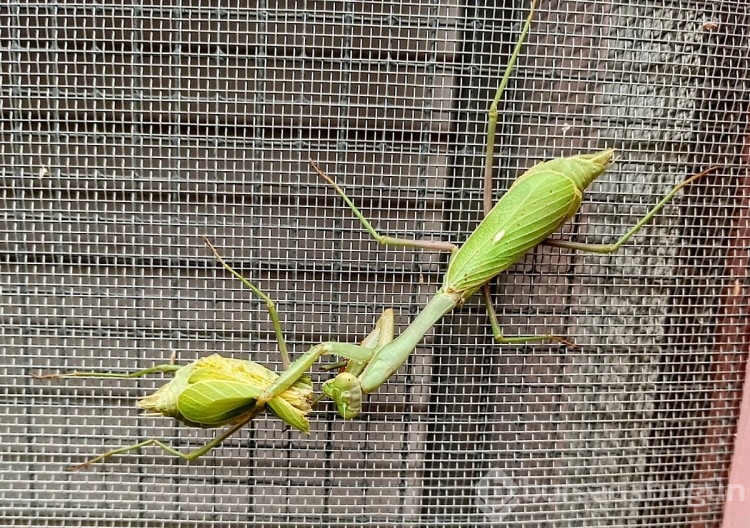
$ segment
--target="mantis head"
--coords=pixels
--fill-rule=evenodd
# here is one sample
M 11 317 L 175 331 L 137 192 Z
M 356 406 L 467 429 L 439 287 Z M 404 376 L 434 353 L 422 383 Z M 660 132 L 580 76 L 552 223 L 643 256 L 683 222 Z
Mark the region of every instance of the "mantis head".
M 324 383 L 323 388 L 324 393 L 335 402 L 339 413 L 344 419 L 352 419 L 356 417 L 360 414 L 362 407 L 363 393 L 358 378 L 349 372 L 343 372 L 338 374 L 335 378 Z

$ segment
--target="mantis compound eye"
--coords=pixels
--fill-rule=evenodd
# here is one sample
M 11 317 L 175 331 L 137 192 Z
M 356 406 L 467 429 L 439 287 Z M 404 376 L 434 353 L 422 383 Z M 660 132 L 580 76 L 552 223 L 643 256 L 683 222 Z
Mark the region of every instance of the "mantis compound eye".
M 338 413 L 345 419 L 352 419 L 356 417 L 360 414 L 362 407 L 363 393 L 358 378 L 352 374 L 347 372 L 339 373 L 335 378 L 324 383 L 323 388 L 324 393 L 336 402 Z

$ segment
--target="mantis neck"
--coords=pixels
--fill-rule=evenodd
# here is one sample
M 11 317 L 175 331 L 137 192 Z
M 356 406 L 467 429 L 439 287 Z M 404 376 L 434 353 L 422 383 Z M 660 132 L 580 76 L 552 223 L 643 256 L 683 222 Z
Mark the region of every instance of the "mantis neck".
M 381 385 L 405 363 L 411 353 L 422 339 L 427 331 L 444 315 L 453 309 L 461 299 L 458 295 L 447 293 L 441 288 L 417 316 L 407 329 L 402 332 L 395 340 L 379 349 L 375 354 L 360 377 L 360 385 L 364 393 L 370 393 Z

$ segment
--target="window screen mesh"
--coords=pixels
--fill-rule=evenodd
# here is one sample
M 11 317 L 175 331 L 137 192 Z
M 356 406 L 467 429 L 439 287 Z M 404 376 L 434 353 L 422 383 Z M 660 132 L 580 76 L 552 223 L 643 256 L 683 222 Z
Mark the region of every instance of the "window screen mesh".
M 316 406 L 309 436 L 284 429 L 278 418 L 262 416 L 203 458 L 190 464 L 149 447 L 73 473 L 65 467 L 120 445 L 155 437 L 185 451 L 199 447 L 215 433 L 139 414 L 135 401 L 164 382 L 160 375 L 136 380 L 34 380 L 30 374 L 80 369 L 127 371 L 219 353 L 282 368 L 265 305 L 217 265 L 198 236 L 207 234 L 225 257 L 276 301 L 293 355 L 327 339 L 356 343 L 369 332 L 381 311 L 392 306 L 401 331 L 440 284 L 446 255 L 377 246 L 329 186 L 310 171 L 312 157 L 343 186 L 383 234 L 462 242 L 480 219 L 487 108 L 527 12 L 528 1 L 253 2 L 188 0 L 151 2 L 6 2 L 0 9 L 2 67 L 0 101 L 2 336 L 0 343 L 0 524 L 7 526 L 366 526 L 690 527 L 719 525 L 746 357 L 748 183 L 742 163 L 748 113 L 747 6 L 733 1 L 543 0 L 499 111 L 494 187 L 499 195 L 518 174 L 543 159 L 615 146 L 619 160 L 589 191 L 580 213 L 560 236 L 591 243 L 614 241 L 678 181 L 713 164 L 722 168 L 685 189 L 641 234 L 615 255 L 600 256 L 541 246 L 492 284 L 494 302 L 507 335 L 557 332 L 582 346 L 578 350 L 553 344 L 495 345 L 482 303 L 476 298 L 438 322 L 399 373 L 369 398 L 362 417 L 344 422 L 327 401 Z M 316 384 L 332 375 L 313 369 Z

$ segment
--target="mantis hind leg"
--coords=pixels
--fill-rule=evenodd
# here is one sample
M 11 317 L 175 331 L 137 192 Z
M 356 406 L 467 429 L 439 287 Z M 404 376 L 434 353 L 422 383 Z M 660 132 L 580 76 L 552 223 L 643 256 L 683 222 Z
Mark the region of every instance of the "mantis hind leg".
M 138 378 L 155 373 L 171 373 L 175 372 L 184 366 L 171 363 L 168 364 L 162 364 L 130 373 L 120 372 L 75 371 L 67 373 L 58 373 L 39 375 L 31 375 L 36 379 L 49 379 L 72 378 L 80 377 L 85 378 L 105 378 L 128 379 Z
M 527 17 L 507 65 L 502 79 L 499 85 L 489 109 L 487 138 L 485 156 L 483 186 L 483 211 L 486 217 L 493 207 L 492 184 L 493 176 L 495 140 L 498 117 L 498 105 L 507 85 L 522 47 L 530 30 L 536 7 L 536 0 L 532 0 Z M 485 284 L 482 288 L 482 297 L 489 317 L 495 340 L 504 344 L 519 344 L 542 341 L 556 341 L 569 346 L 575 346 L 572 342 L 554 335 L 541 335 L 505 337 L 498 321 L 496 313 L 492 304 L 489 284 Z
M 187 453 L 184 453 L 158 439 L 153 438 L 147 439 L 137 443 L 116 448 L 90 459 L 80 464 L 73 465 L 66 468 L 70 471 L 76 471 L 87 467 L 95 463 L 100 462 L 113 456 L 122 454 L 141 449 L 145 447 L 156 446 L 168 453 L 188 461 L 193 461 L 204 455 L 220 444 L 227 438 L 233 434 L 247 423 L 256 413 L 236 423 L 226 431 L 212 440 L 208 442 L 199 448 Z
M 659 213 L 668 202 L 683 188 L 720 167 L 715 166 L 694 175 L 673 187 L 670 191 L 632 227 L 614 243 L 608 244 L 592 244 L 578 243 L 569 241 L 549 240 L 544 241 L 544 245 L 600 254 L 607 254 L 614 253 L 644 227 L 655 215 Z
M 499 102 L 506 88 L 518 57 L 529 32 L 534 16 L 536 5 L 536 0 L 532 0 L 529 8 L 529 12 L 521 32 L 507 65 L 502 79 L 499 85 L 489 110 L 487 140 L 486 145 L 485 156 L 483 190 L 483 206 L 485 217 L 493 207 L 492 186 L 496 130 L 498 118 L 498 108 Z
M 239 280 L 258 297 L 265 302 L 268 313 L 271 320 L 279 347 L 283 369 L 288 369 L 291 363 L 286 342 L 281 325 L 279 316 L 274 301 L 266 294 L 227 263 L 221 256 L 218 251 L 209 240 L 207 236 L 201 234 L 201 238 L 210 250 L 217 261 L 228 271 Z
M 485 284 L 482 288 L 482 299 L 487 311 L 495 340 L 500 343 L 505 344 L 521 344 L 544 341 L 554 341 L 573 348 L 578 348 L 578 345 L 567 339 L 551 334 L 520 336 L 507 337 L 503 335 L 502 330 L 498 321 L 496 312 L 493 306 L 489 289 L 489 285 Z
M 453 253 L 457 250 L 457 246 L 453 243 L 436 240 L 432 241 L 426 240 L 411 240 L 395 238 L 382 235 L 376 230 L 365 216 L 337 183 L 321 169 L 315 161 L 310 160 L 310 164 L 320 177 L 332 186 L 344 201 L 363 226 L 378 244 L 388 246 L 417 248 L 438 251 L 445 251 Z

